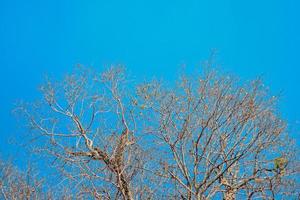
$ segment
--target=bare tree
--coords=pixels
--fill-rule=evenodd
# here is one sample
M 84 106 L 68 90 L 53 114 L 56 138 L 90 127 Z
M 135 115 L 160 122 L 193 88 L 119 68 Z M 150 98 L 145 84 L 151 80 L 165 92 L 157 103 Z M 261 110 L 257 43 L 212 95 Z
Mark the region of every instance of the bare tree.
M 267 199 L 284 198 L 285 195 L 295 195 L 295 184 L 292 180 L 295 174 L 299 172 L 299 166 L 293 144 L 286 134 L 286 123 L 278 115 L 276 109 L 276 97 L 269 97 L 268 91 L 258 79 L 244 86 L 239 85 L 235 78 L 228 76 L 220 76 L 211 69 L 200 76 L 192 77 L 182 76 L 176 87 L 168 89 L 160 84 L 147 84 L 139 88 L 138 94 L 140 102 L 148 108 L 156 124 L 152 128 L 150 132 L 157 138 L 156 142 L 160 149 L 160 156 L 161 176 L 168 178 L 169 185 L 175 189 L 172 198 L 178 199 L 217 199 L 222 198 L 227 200 L 236 199 L 252 199 L 256 198 Z
M 6 200 L 15 200 L 20 199 L 24 200 L 31 199 L 36 200 L 42 197 L 46 198 L 48 194 L 43 191 L 44 184 L 43 180 L 39 180 L 36 176 L 38 174 L 33 173 L 33 169 L 29 167 L 25 173 L 17 169 L 9 162 L 5 162 L 2 160 L 0 160 L 0 198 Z
M 84 68 L 67 76 L 62 83 L 46 82 L 41 88 L 43 100 L 30 106 L 22 105 L 18 108 L 25 115 L 34 137 L 36 150 L 52 157 L 51 165 L 55 166 L 62 174 L 60 184 L 71 185 L 76 198 L 115 199 L 228 199 L 273 199 L 296 194 L 295 178 L 299 168 L 291 140 L 287 137 L 286 124 L 277 114 L 275 97 L 269 97 L 268 93 L 259 80 L 241 86 L 236 79 L 228 76 L 220 76 L 212 70 L 192 77 L 182 76 L 174 87 L 169 87 L 162 83 L 154 81 L 136 86 L 126 78 L 122 67 L 113 67 L 99 75 Z
M 36 150 L 54 156 L 53 166 L 57 167 L 62 175 L 62 182 L 74 185 L 74 191 L 79 197 L 90 196 L 100 199 L 133 199 L 138 198 L 145 199 L 154 195 L 154 190 L 148 186 L 151 181 L 147 181 L 151 176 L 145 176 L 146 171 L 142 170 L 146 164 L 148 154 L 137 142 L 142 133 L 137 132 L 140 127 L 137 123 L 138 118 L 130 101 L 132 94 L 129 89 L 125 87 L 127 81 L 123 72 L 123 68 L 112 68 L 105 72 L 99 75 L 83 69 L 66 77 L 62 83 L 54 84 L 48 80 L 41 88 L 44 98 L 43 102 L 39 102 L 30 107 L 23 105 L 18 108 L 25 115 L 34 134 L 40 142 L 34 143 L 40 145 Z

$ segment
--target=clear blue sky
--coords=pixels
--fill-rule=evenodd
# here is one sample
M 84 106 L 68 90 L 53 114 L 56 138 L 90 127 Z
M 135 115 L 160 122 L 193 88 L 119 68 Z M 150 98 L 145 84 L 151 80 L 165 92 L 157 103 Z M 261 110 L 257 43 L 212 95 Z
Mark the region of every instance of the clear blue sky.
M 0 152 L 5 155 L 14 152 L 14 148 L 6 143 L 8 139 L 20 134 L 17 128 L 17 123 L 11 113 L 15 101 L 22 99 L 29 102 L 37 97 L 37 87 L 42 82 L 44 73 L 59 77 L 71 70 L 76 63 L 98 67 L 115 63 L 125 64 L 133 76 L 156 76 L 171 80 L 181 64 L 196 65 L 207 58 L 212 48 L 217 48 L 219 52 L 218 59 L 224 71 L 231 72 L 245 79 L 253 78 L 258 75 L 263 75 L 267 83 L 275 93 L 283 91 L 281 111 L 293 126 L 300 117 L 300 91 L 299 87 L 300 61 L 300 0 L 253 0 L 249 1 L 233 0 L 222 1 L 210 0 L 153 0 L 149 1 L 137 0 L 116 1 L 110 0 L 0 0 L 0 66 L 1 70 L 0 79 L 0 109 Z

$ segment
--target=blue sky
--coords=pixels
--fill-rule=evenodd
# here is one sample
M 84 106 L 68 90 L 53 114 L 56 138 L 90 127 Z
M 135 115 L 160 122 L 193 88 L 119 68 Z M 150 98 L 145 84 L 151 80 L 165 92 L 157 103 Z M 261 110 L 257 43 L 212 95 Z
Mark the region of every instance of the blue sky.
M 9 145 L 7 141 L 21 134 L 16 121 L 11 112 L 17 100 L 32 101 L 38 97 L 37 89 L 46 73 L 58 78 L 70 71 L 75 64 L 79 63 L 97 68 L 107 65 L 118 63 L 126 65 L 131 74 L 136 77 L 163 77 L 168 80 L 173 79 L 178 70 L 180 65 L 195 66 L 208 57 L 212 48 L 217 48 L 219 53 L 217 59 L 223 71 L 233 73 L 245 79 L 251 79 L 262 74 L 266 82 L 275 94 L 282 91 L 280 110 L 292 126 L 297 126 L 295 122 L 300 120 L 300 91 L 299 87 L 300 59 L 299 51 L 300 41 L 300 2 L 296 0 L 254 0 L 250 1 L 230 0 L 226 1 L 206 0 L 174 0 L 170 1 L 156 0 L 147 1 L 139 0 L 134 1 L 100 0 L 26 0 L 0 0 L 0 98 L 1 111 L 0 116 L 0 151 L 4 156 L 15 152 L 14 147 Z M 299 137 L 297 132 L 292 132 L 294 137 Z

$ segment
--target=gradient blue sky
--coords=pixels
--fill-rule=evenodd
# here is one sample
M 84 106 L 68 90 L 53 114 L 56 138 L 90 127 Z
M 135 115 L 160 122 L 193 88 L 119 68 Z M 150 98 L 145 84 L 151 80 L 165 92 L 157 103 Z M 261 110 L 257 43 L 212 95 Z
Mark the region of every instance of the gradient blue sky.
M 146 76 L 150 77 L 155 76 L 173 79 L 181 64 L 189 66 L 197 65 L 209 56 L 211 48 L 218 48 L 218 63 L 222 65 L 222 70 L 233 73 L 245 79 L 250 79 L 262 74 L 267 83 L 276 94 L 282 91 L 282 103 L 280 109 L 284 117 L 288 119 L 291 125 L 296 126 L 296 122 L 300 119 L 300 91 L 299 87 L 300 59 L 299 51 L 300 41 L 300 0 L 253 0 L 249 1 L 233 0 L 224 1 L 208 0 L 168 0 L 135 1 L 97 0 L 0 0 L 0 98 L 1 111 L 0 116 L 0 150 L 1 154 L 7 155 L 15 152 L 14 147 L 7 144 L 8 139 L 20 134 L 17 128 L 17 123 L 11 113 L 15 101 L 22 99 L 26 101 L 31 101 L 37 98 L 37 87 L 42 82 L 44 74 L 60 77 L 71 70 L 76 63 L 98 67 L 115 63 L 125 64 L 133 76 L 140 77 Z M 299 138 L 298 133 L 293 132 L 293 136 Z

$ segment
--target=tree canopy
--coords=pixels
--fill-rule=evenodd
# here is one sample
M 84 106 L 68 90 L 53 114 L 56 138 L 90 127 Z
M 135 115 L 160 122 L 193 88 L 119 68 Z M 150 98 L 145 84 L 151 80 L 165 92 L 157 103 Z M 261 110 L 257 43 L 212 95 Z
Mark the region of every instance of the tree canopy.
M 88 199 L 202 199 L 273 199 L 299 196 L 298 180 L 299 164 L 297 157 L 297 150 L 288 135 L 286 122 L 280 116 L 276 104 L 278 99 L 271 95 L 260 79 L 243 83 L 236 78 L 210 69 L 203 70 L 197 74 L 189 75 L 180 74 L 176 84 L 169 84 L 163 81 L 150 81 L 135 85 L 126 75 L 124 67 L 111 67 L 101 73 L 81 67 L 59 82 L 48 80 L 40 87 L 43 97 L 40 101 L 29 104 L 21 104 L 17 109 L 29 126 L 31 136 L 36 140 L 31 144 L 36 152 L 46 155 L 51 159 L 50 165 L 55 168 L 60 175 L 64 186 L 68 188 L 69 198 Z

